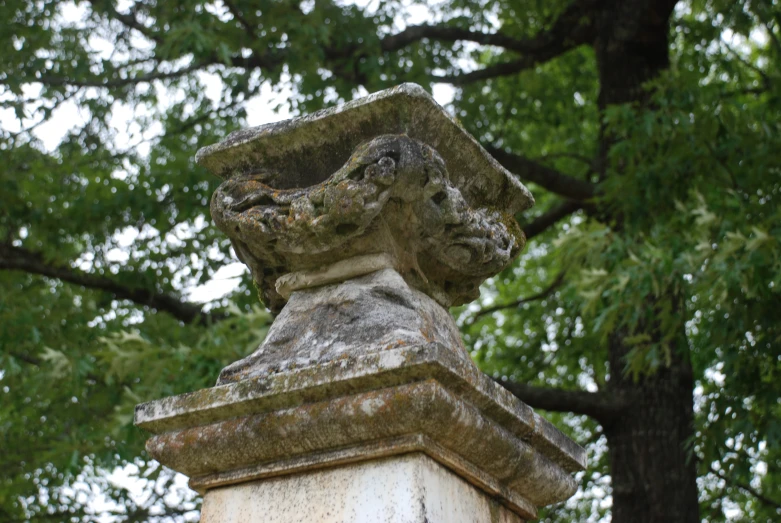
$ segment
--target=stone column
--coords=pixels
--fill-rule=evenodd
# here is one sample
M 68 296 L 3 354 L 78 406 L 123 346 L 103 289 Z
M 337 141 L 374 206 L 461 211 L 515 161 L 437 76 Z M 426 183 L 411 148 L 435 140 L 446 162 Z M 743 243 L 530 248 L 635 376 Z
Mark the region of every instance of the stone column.
M 409 83 L 336 108 L 292 120 L 232 133 L 225 141 L 198 151 L 197 161 L 225 180 L 212 198 L 211 213 L 218 227 L 230 238 L 239 258 L 249 266 L 265 305 L 278 314 L 265 340 L 255 353 L 223 369 L 215 387 L 137 406 L 135 424 L 155 434 L 147 443 L 149 454 L 165 465 L 190 477 L 190 487 L 204 494 L 203 523 L 274 522 L 512 523 L 536 518 L 537 508 L 569 498 L 577 488 L 572 473 L 585 467 L 585 451 L 474 366 L 446 307 L 466 303 L 478 296 L 480 283 L 509 265 L 526 241 L 513 216 L 534 204 L 530 192 L 492 158 L 418 86 Z

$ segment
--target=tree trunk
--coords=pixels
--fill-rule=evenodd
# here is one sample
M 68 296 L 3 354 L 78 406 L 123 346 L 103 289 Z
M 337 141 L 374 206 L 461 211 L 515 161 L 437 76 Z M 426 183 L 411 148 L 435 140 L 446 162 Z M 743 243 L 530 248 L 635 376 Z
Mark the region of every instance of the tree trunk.
M 610 343 L 611 390 L 632 394 L 632 405 L 619 417 L 604 428 L 607 439 L 613 490 L 612 518 L 615 523 L 687 522 L 696 523 L 700 521 L 696 480 L 697 476 L 695 460 L 687 448 L 687 442 L 693 435 L 693 404 L 692 400 L 693 378 L 688 356 L 676 354 L 671 365 L 638 382 L 622 373 L 627 348 L 617 334 Z
M 615 333 L 609 346 L 610 390 L 632 397 L 632 406 L 604 428 L 609 447 L 610 471 L 614 488 L 612 518 L 615 523 L 699 522 L 696 463 L 686 446 L 693 434 L 693 377 L 684 336 L 675 347 L 671 365 L 638 381 L 623 373 L 629 348 L 624 343 L 620 333 Z M 599 69 L 600 85 L 599 105 L 601 110 L 612 104 L 633 103 L 643 104 L 648 100 L 643 84 L 657 75 L 669 66 L 669 19 L 676 1 L 672 0 L 620 0 L 608 2 L 597 17 L 598 36 L 594 44 Z M 599 163 L 604 177 L 608 152 L 614 140 L 603 133 L 601 138 Z M 620 228 L 620 217 L 614 216 L 607 218 Z M 613 171 L 610 175 L 621 175 Z

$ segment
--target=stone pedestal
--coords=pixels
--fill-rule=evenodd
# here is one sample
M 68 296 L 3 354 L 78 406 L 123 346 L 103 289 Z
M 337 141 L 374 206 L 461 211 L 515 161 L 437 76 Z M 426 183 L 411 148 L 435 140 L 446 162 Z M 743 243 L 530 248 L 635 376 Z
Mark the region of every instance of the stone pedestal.
M 585 466 L 584 450 L 559 432 L 556 428 L 448 348 L 435 344 L 394 348 L 362 356 L 348 356 L 320 364 L 252 378 L 138 406 L 135 423 L 155 434 L 146 445 L 151 456 L 190 477 L 190 487 L 207 494 L 212 489 L 292 475 L 310 475 L 315 471 L 410 455 L 425 455 L 490 498 L 496 500 L 520 518 L 535 519 L 536 508 L 567 499 L 577 488 L 571 473 Z M 373 520 L 345 519 L 352 522 Z
M 405 85 L 330 111 L 235 134 L 224 142 L 199 152 L 199 161 L 226 179 L 212 199 L 212 214 L 251 271 L 266 304 L 279 314 L 259 350 L 222 370 L 216 387 L 139 405 L 136 410 L 136 425 L 154 434 L 147 443 L 148 453 L 163 464 L 190 477 L 190 486 L 205 495 L 202 517 L 205 523 L 272 522 L 506 523 L 536 518 L 538 507 L 565 500 L 577 490 L 572 473 L 585 467 L 585 451 L 474 366 L 446 307 L 474 299 L 482 281 L 508 265 L 525 242 L 512 214 L 533 204 L 530 194 L 511 174 L 506 172 L 419 87 Z
M 201 519 L 202 523 L 272 522 L 277 523 L 338 523 L 351 522 L 374 523 L 400 522 L 409 523 L 523 523 L 522 519 L 491 496 L 458 476 L 423 453 L 411 453 L 394 458 L 380 459 L 339 467 L 294 474 L 209 490 L 205 496 Z

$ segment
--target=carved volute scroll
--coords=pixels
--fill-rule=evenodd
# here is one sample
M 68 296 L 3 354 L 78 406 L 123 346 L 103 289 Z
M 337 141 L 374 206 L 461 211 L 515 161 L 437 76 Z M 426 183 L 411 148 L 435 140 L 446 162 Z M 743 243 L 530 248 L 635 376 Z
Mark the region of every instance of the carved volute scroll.
M 230 237 L 240 259 L 251 268 L 265 303 L 273 310 L 279 310 L 286 300 L 276 289 L 277 279 L 287 273 L 319 268 L 348 258 L 369 254 L 386 254 L 394 260 L 394 266 L 410 285 L 426 293 L 444 306 L 466 303 L 478 297 L 480 283 L 508 265 L 524 245 L 523 234 L 510 213 L 486 207 L 473 209 L 450 180 L 443 160 L 434 149 L 405 135 L 382 135 L 358 147 L 343 167 L 323 182 L 302 188 L 279 189 L 258 180 L 258 175 L 239 175 L 224 182 L 212 198 L 212 214 L 218 227 Z

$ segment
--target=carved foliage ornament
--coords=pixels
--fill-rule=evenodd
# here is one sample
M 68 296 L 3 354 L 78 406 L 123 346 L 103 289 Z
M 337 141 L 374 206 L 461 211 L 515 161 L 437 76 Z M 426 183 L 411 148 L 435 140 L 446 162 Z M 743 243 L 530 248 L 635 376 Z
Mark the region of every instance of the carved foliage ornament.
M 348 273 L 351 269 L 343 260 L 385 260 L 412 285 L 445 306 L 467 303 L 478 296 L 481 282 L 505 268 L 523 247 L 525 239 L 512 213 L 532 205 L 531 195 L 511 174 L 506 172 L 419 87 L 407 84 L 329 111 L 234 134 L 223 143 L 199 151 L 198 161 L 227 179 L 214 194 L 210 210 L 218 227 L 230 238 L 239 258 L 250 267 L 264 303 L 277 312 L 286 302 L 292 274 L 304 274 L 342 262 Z

